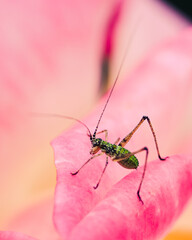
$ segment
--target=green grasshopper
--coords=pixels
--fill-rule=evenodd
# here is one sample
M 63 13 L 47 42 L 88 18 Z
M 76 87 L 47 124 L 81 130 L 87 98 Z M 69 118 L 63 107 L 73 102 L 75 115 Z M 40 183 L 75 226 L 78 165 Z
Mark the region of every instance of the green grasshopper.
M 104 113 L 117 81 L 121 70 L 122 65 L 121 65 L 115 81 L 112 87 L 107 100 L 102 111 L 95 129 L 94 133 L 92 135 L 89 129 L 84 123 L 77 119 L 69 117 L 63 116 L 63 117 L 77 121 L 82 124 L 88 129 L 88 134 L 92 147 L 89 153 L 93 156 L 87 160 L 76 172 L 72 172 L 71 174 L 74 175 L 78 174 L 81 169 L 89 162 L 93 159 L 100 156 L 104 154 L 106 155 L 106 159 L 105 166 L 102 172 L 98 182 L 94 188 L 94 189 L 98 188 L 103 175 L 107 167 L 108 163 L 108 157 L 110 157 L 112 161 L 119 163 L 123 167 L 129 169 L 135 169 L 139 166 L 139 162 L 135 155 L 136 154 L 145 151 L 146 153 L 144 166 L 142 175 L 140 183 L 137 191 L 137 195 L 140 201 L 143 203 L 140 193 L 141 188 L 144 178 L 146 170 L 148 157 L 148 148 L 144 147 L 136 151 L 131 152 L 124 147 L 129 141 L 133 135 L 146 119 L 152 132 L 156 147 L 158 158 L 163 162 L 166 158 L 162 158 L 160 154 L 158 145 L 155 133 L 150 120 L 148 116 L 143 116 L 139 122 L 133 130 L 120 141 L 119 137 L 113 144 L 107 141 L 108 135 L 108 130 L 103 130 L 97 133 L 98 127 Z M 96 137 L 96 135 L 101 133 L 105 133 L 105 140 Z
M 162 158 L 160 154 L 158 145 L 155 133 L 150 120 L 148 116 L 143 116 L 139 122 L 133 130 L 124 138 L 120 142 L 120 137 L 112 144 L 107 141 L 108 135 L 108 131 L 104 130 L 97 133 L 98 127 L 110 99 L 115 86 L 119 77 L 120 72 L 122 68 L 123 63 L 125 59 L 126 53 L 121 63 L 121 64 L 114 83 L 112 87 L 103 109 L 100 116 L 95 129 L 93 135 L 87 126 L 87 125 L 78 119 L 71 117 L 58 114 L 41 113 L 39 114 L 35 113 L 36 116 L 46 116 L 53 117 L 64 118 L 77 121 L 81 124 L 88 130 L 88 134 L 92 147 L 89 153 L 93 156 L 87 160 L 76 172 L 72 172 L 71 174 L 74 175 L 78 174 L 81 169 L 89 162 L 93 159 L 104 154 L 106 155 L 106 159 L 105 166 L 97 183 L 94 189 L 98 188 L 103 175 L 107 167 L 108 163 L 108 157 L 110 157 L 112 161 L 119 163 L 123 167 L 129 169 L 137 169 L 139 165 L 139 161 L 135 156 L 135 154 L 145 151 L 146 155 L 145 160 L 143 171 L 140 183 L 137 191 L 137 195 L 140 201 L 143 203 L 140 193 L 141 188 L 144 178 L 146 170 L 148 157 L 148 148 L 144 147 L 136 151 L 131 152 L 124 147 L 129 141 L 133 135 L 146 119 L 153 135 L 155 143 L 158 156 L 161 161 L 163 161 L 168 157 Z M 105 140 L 96 137 L 96 135 L 101 133 L 105 133 Z

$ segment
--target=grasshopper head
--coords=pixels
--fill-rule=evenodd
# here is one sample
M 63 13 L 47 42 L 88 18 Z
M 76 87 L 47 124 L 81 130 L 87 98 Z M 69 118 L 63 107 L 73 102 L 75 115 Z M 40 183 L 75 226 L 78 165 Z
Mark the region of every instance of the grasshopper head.
M 100 145 L 102 141 L 102 139 L 98 138 L 93 138 L 91 142 L 92 143 L 92 147 L 90 151 L 90 154 L 94 155 L 95 154 L 100 150 Z

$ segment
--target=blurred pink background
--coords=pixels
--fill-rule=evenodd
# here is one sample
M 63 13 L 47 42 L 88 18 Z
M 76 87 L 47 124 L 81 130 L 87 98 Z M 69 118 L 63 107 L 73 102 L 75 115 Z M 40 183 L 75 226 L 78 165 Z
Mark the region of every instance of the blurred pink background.
M 61 113 L 81 119 L 88 114 L 97 102 L 99 94 L 98 90 L 100 69 L 100 59 L 102 52 L 107 23 L 112 11 L 116 5 L 117 1 L 69 1 L 26 1 L 20 0 L 16 2 L 0 1 L 0 75 L 1 86 L 0 115 L 0 172 L 0 204 L 1 208 L 0 215 L 0 230 L 15 230 L 41 239 L 45 238 L 43 229 L 39 230 L 39 226 L 33 225 L 33 220 L 43 215 L 47 221 L 45 225 L 50 227 L 55 239 L 60 239 L 52 225 L 52 205 L 56 180 L 56 173 L 53 156 L 53 150 L 48 143 L 72 123 L 68 121 L 55 119 L 44 119 L 34 118 L 29 115 L 30 112 L 40 112 Z M 110 74 L 110 85 L 113 82 L 128 41 L 136 27 L 128 55 L 124 64 L 119 82 L 136 68 L 140 61 L 156 47 L 167 40 L 176 36 L 184 29 L 190 25 L 188 21 L 158 1 L 146 0 L 132 0 L 124 3 L 115 34 L 113 49 L 112 68 Z M 189 239 L 187 233 L 192 235 L 192 202 L 174 227 L 173 232 L 167 239 L 176 239 L 174 233 L 178 237 L 181 231 L 183 239 Z M 183 131 L 188 128 L 190 140 L 192 127 L 186 127 L 191 124 L 192 114 L 189 109 Z M 188 139 L 186 139 L 186 146 L 181 146 L 182 152 L 189 153 Z M 41 207 L 42 202 L 45 208 Z

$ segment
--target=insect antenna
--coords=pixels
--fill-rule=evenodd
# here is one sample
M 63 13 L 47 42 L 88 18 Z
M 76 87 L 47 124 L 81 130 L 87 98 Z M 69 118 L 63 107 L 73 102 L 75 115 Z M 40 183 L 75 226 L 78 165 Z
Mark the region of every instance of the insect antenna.
M 130 44 L 134 34 L 133 33 L 131 38 L 130 36 L 128 43 L 124 54 L 122 60 L 118 71 L 116 76 L 115 81 L 110 91 L 109 95 L 105 104 L 102 111 L 98 121 L 94 132 L 92 137 L 93 139 L 97 136 L 96 135 L 99 125 L 104 113 L 110 99 L 116 84 L 122 69 L 124 63 L 127 55 L 128 50 L 130 46 Z
M 91 141 L 92 139 L 92 135 L 90 130 L 87 125 L 78 119 L 77 119 L 73 117 L 66 116 L 61 114 L 51 113 L 41 113 L 31 112 L 30 115 L 37 117 L 50 117 L 59 118 L 63 118 L 76 121 L 77 122 L 81 124 L 88 130 L 88 134 L 90 138 Z

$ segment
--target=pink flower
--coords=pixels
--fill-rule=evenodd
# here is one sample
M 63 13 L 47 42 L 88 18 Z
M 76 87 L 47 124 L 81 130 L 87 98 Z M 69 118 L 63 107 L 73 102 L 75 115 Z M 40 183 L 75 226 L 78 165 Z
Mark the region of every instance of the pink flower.
M 55 196 L 54 219 L 57 229 L 63 237 L 70 235 L 69 239 L 115 239 L 155 239 L 165 234 L 167 228 L 175 221 L 192 194 L 192 157 L 180 156 L 171 156 L 165 162 L 157 161 L 148 165 L 144 182 L 141 191 L 141 195 L 144 202 L 144 207 L 138 200 L 136 194 L 142 173 L 142 169 L 128 175 L 127 170 L 123 169 L 115 163 L 110 163 L 98 190 L 92 189 L 97 182 L 104 166 L 105 157 L 96 158 L 88 164 L 74 177 L 68 173 L 76 171 L 89 157 L 90 144 L 84 126 L 78 126 L 56 138 L 52 144 L 55 151 L 55 160 L 57 171 L 57 183 Z M 182 111 L 185 103 L 191 92 L 192 87 L 191 74 L 191 65 L 187 64 L 192 53 L 191 42 L 191 29 L 176 40 L 172 40 L 159 50 L 153 53 L 139 69 L 118 88 L 116 88 L 103 118 L 99 130 L 108 128 L 110 142 L 114 142 L 118 136 L 122 138 L 138 123 L 143 112 L 147 113 L 151 118 L 158 136 L 162 153 L 170 155 L 170 148 L 167 144 L 174 134 L 176 121 L 178 127 L 182 122 L 183 116 L 177 113 Z M 131 150 L 137 150 L 146 145 L 150 146 L 150 155 L 157 155 L 154 142 L 148 126 L 146 126 L 145 137 L 138 133 L 129 145 Z M 102 110 L 106 97 L 86 123 L 93 131 L 98 119 L 98 113 Z M 171 65 L 176 62 L 178 57 L 180 75 Z M 121 180 L 123 174 L 128 176 Z M 170 91 L 174 89 L 170 97 Z M 138 132 L 143 132 L 141 128 Z
M 69 172 L 76 171 L 89 157 L 90 143 L 83 126 L 77 125 L 52 141 L 55 154 L 55 163 L 57 171 L 57 181 L 53 208 L 54 166 L 50 164 L 48 174 L 44 170 L 51 161 L 48 157 L 51 151 L 46 149 L 47 142 L 60 132 L 66 120 L 59 122 L 55 119 L 53 131 L 48 124 L 49 120 L 26 118 L 26 112 L 37 111 L 62 113 L 80 118 L 92 105 L 97 88 L 98 70 L 103 49 L 107 56 L 111 57 L 111 52 L 116 44 L 112 41 L 116 22 L 120 21 L 119 16 L 123 15 L 123 9 L 129 15 L 123 1 L 67 2 L 38 1 L 31 3 L 22 1 L 16 4 L 1 3 L 1 26 L 3 38 L 0 43 L 2 52 L 1 57 L 1 113 L 0 117 L 1 137 L 1 189 L 3 226 L 0 239 L 132 239 L 153 239 L 165 235 L 169 227 L 179 216 L 191 195 L 192 175 L 191 168 L 192 160 L 190 156 L 171 156 L 172 154 L 191 153 L 190 106 L 189 102 L 192 86 L 191 78 L 192 30 L 183 31 L 152 51 L 130 76 L 121 84 L 119 80 L 99 127 L 100 130 L 105 129 L 109 130 L 109 141 L 113 142 L 119 137 L 123 138 L 138 122 L 143 115 L 148 115 L 154 127 L 162 156 L 171 155 L 164 163 L 158 160 L 148 165 L 141 192 L 144 205 L 139 202 L 136 194 L 142 171 L 142 167 L 132 173 L 111 161 L 98 189 L 94 191 L 93 187 L 97 182 L 104 165 L 105 157 L 96 158 L 88 164 L 75 176 L 71 176 Z M 149 42 L 159 40 L 160 36 L 155 36 L 155 31 L 162 33 L 169 37 L 179 31 L 186 23 L 157 5 L 161 20 L 171 19 L 168 26 L 162 23 L 162 31 L 155 26 L 153 33 L 146 34 L 147 40 L 137 45 L 145 48 Z M 154 142 L 146 122 L 137 132 L 126 147 L 133 151 L 145 146 L 149 146 L 149 160 L 157 158 Z M 93 132 L 106 99 L 107 94 L 89 117 L 83 120 Z M 156 5 L 150 6 L 145 19 L 150 19 L 151 8 L 156 12 Z M 138 156 L 141 166 L 144 162 L 144 154 Z M 129 39 L 120 32 L 121 39 Z M 137 31 L 132 43 L 137 42 Z M 142 24 L 138 24 L 140 29 L 146 29 Z M 107 38 L 108 48 L 103 47 Z M 123 54 L 117 60 L 119 66 Z M 125 23 L 123 19 L 117 30 Z M 16 216 L 9 222 L 11 214 Z M 28 208 L 18 215 L 22 208 Z M 130 63 L 135 66 L 137 62 Z

